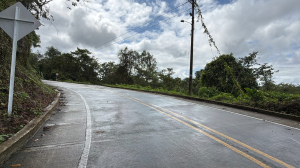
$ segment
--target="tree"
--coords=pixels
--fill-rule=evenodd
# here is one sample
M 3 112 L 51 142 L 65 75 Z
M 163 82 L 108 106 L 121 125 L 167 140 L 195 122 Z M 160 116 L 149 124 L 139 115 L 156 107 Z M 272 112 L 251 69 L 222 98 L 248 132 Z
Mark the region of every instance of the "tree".
M 131 76 L 135 66 L 135 62 L 137 59 L 139 54 L 138 53 L 138 52 L 131 50 L 129 50 L 126 46 L 126 48 L 122 50 L 122 49 L 119 51 L 118 56 L 120 62 L 119 65 L 124 68 L 121 68 L 127 71 L 126 74 L 128 74 L 128 78 L 129 77 Z
M 100 76 L 101 83 L 108 84 L 112 84 L 115 82 L 113 81 L 114 77 L 113 76 L 116 71 L 117 70 L 119 65 L 117 65 L 113 62 L 107 62 L 100 64 L 99 76 Z
M 175 84 L 173 77 L 172 78 L 173 73 L 174 75 L 173 68 L 166 68 L 168 69 L 163 69 L 159 74 L 159 78 L 161 82 L 162 83 L 164 88 L 168 90 L 173 90 L 175 86 L 176 82 Z
M 263 64 L 258 64 L 256 59 L 258 52 L 253 52 L 247 56 L 238 59 L 234 58 L 232 53 L 230 54 L 222 55 L 218 57 L 214 60 L 206 65 L 204 70 L 201 72 L 201 76 L 200 80 L 202 86 L 211 87 L 216 87 L 220 91 L 229 93 L 233 93 L 237 94 L 237 92 L 244 92 L 240 89 L 248 88 L 257 89 L 258 87 L 258 82 L 261 81 L 266 83 L 271 81 L 272 75 L 276 72 L 271 65 L 267 65 L 267 63 Z
M 238 71 L 234 70 L 241 69 L 240 65 L 237 63 L 235 58 L 234 58 L 232 52 L 231 54 L 223 55 L 219 56 L 218 58 L 207 64 L 201 74 L 201 85 L 208 87 L 210 87 L 214 86 L 220 91 L 230 93 L 233 89 L 235 84 L 234 83 L 236 79 L 235 77 L 238 76 Z
M 47 49 L 44 55 L 49 58 L 52 59 L 55 57 L 62 55 L 61 54 L 61 53 L 58 49 L 53 47 L 52 45 L 51 47 L 47 47 Z
M 268 90 L 270 90 L 273 85 L 274 85 L 273 76 L 274 72 L 275 73 L 280 71 L 275 71 L 272 65 L 269 65 L 266 63 L 261 64 L 257 63 L 257 56 L 258 52 L 252 52 L 254 53 L 249 53 L 249 56 L 246 56 L 242 58 L 240 58 L 238 62 L 244 66 L 242 67 L 245 67 L 242 72 L 245 72 L 244 75 L 248 75 L 245 79 L 250 79 L 248 78 L 254 77 L 258 83 L 262 85 L 263 89 Z M 249 84 L 254 85 L 254 83 L 249 83 L 252 82 L 248 80 L 245 81 L 241 81 L 245 83 L 247 82 L 249 86 Z M 253 76 L 248 76 L 250 75 L 248 74 L 253 74 Z M 257 83 L 255 83 L 257 89 Z
M 135 67 L 135 82 L 139 84 L 144 86 L 149 84 L 150 83 L 155 83 L 157 80 L 156 73 L 157 75 L 156 69 L 157 71 L 157 63 L 155 58 L 148 52 L 145 51 L 145 49 L 142 53 L 137 55 L 137 60 L 136 58 L 134 69 Z
M 76 81 L 88 81 L 92 83 L 96 83 L 99 82 L 98 73 L 100 66 L 97 61 L 97 59 L 93 56 L 91 57 L 88 55 L 92 53 L 89 51 L 90 50 L 77 48 L 77 50 L 71 53 L 76 59 L 76 61 L 78 65 L 76 69 L 77 77 Z
M 45 79 L 55 80 L 56 76 L 56 73 L 59 73 L 59 80 L 66 80 L 70 79 L 74 81 L 84 82 L 88 82 L 96 84 L 100 82 L 99 74 L 100 66 L 95 57 L 89 55 L 92 53 L 86 49 L 77 48 L 77 50 L 73 52 L 69 53 L 65 53 L 61 54 L 58 50 L 53 47 L 48 47 L 46 53 L 45 52 L 46 57 L 39 61 L 39 71 L 43 72 Z

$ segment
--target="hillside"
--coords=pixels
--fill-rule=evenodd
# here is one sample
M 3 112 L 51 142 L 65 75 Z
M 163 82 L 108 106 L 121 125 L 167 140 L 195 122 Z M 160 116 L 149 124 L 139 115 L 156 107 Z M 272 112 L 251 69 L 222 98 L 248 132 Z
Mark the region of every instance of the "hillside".
M 13 102 L 13 112 L 11 116 L 7 115 L 8 100 L 9 90 L 10 70 L 12 45 L 12 41 L 8 35 L 2 30 L 0 30 L 0 96 L 0 143 L 2 142 L 21 129 L 32 119 L 41 115 L 45 107 L 50 103 L 51 103 L 56 94 L 53 88 L 43 84 L 36 70 L 31 66 L 30 61 L 30 50 L 31 46 L 36 45 L 39 41 L 39 37 L 33 32 L 28 35 L 20 40 L 18 42 L 17 59 L 15 77 L 15 82 Z

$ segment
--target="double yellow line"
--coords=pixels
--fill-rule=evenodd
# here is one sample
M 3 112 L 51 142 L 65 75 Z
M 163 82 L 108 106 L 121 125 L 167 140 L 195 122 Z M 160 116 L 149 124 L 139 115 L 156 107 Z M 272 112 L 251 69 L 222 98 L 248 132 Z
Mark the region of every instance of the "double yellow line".
M 139 99 L 128 96 L 122 94 L 114 93 L 120 96 L 125 97 L 139 103 L 151 108 L 161 113 L 166 115 L 171 118 L 205 135 L 210 138 L 227 147 L 241 155 L 254 162 L 262 167 L 266 168 L 270 168 L 271 167 L 267 165 L 247 154 L 232 146 L 227 143 L 200 129 L 196 127 L 191 125 L 184 121 L 180 119 L 179 118 L 183 119 L 199 126 L 214 133 L 218 135 L 234 142 L 242 146 L 275 162 L 276 162 L 281 165 L 288 168 L 294 168 L 294 167 L 280 160 L 261 151 L 243 143 L 237 140 L 219 132 L 206 126 L 194 121 L 187 118 L 183 116 L 166 109 L 141 100 Z M 178 118 L 175 117 L 180 117 Z

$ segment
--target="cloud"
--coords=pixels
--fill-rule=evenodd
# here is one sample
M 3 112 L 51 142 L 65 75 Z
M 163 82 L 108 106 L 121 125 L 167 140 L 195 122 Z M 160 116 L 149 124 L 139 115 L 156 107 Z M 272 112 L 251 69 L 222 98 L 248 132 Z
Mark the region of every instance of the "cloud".
M 118 31 L 117 26 L 110 22 L 110 21 L 101 18 L 101 14 L 89 15 L 82 8 L 78 8 L 74 10 L 73 10 L 71 14 L 71 18 L 70 23 L 68 29 L 68 34 L 69 36 L 75 44 L 81 44 L 90 47 L 95 47 L 101 43 L 103 43 L 112 39 L 116 38 Z

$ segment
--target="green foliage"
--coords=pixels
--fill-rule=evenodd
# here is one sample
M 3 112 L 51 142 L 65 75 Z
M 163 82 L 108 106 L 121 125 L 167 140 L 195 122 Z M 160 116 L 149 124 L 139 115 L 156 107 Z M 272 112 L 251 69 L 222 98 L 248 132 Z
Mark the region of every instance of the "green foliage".
M 162 83 L 162 87 L 168 90 L 173 90 L 176 84 L 176 83 L 172 77 L 173 73 L 174 75 L 173 68 L 166 68 L 168 69 L 164 69 L 160 72 L 159 73 L 159 79 L 160 79 Z
M 58 49 L 53 47 L 52 45 L 51 47 L 47 47 L 47 50 L 44 55 L 48 58 L 53 59 L 56 57 L 60 56 L 61 54 L 61 53 Z
M 198 92 L 198 96 L 202 98 L 210 98 L 215 96 L 219 94 L 219 93 L 215 87 L 201 87 Z
M 239 64 L 237 62 L 232 53 L 231 54 L 223 55 L 220 56 L 216 59 L 206 65 L 204 70 L 202 70 L 201 75 L 200 82 L 202 86 L 210 87 L 212 86 L 216 87 L 216 89 L 222 92 L 231 93 L 235 93 L 239 92 L 241 87 L 244 88 L 242 87 L 248 86 L 249 83 L 256 83 L 254 78 L 250 78 L 246 81 L 250 81 L 244 85 L 240 86 L 239 81 L 235 76 L 239 76 L 239 73 L 243 67 Z M 249 87 L 253 87 L 255 86 L 251 86 Z
M 148 85 L 148 83 L 157 83 L 157 71 L 156 73 L 157 67 L 157 63 L 155 58 L 148 52 L 147 52 L 144 50 L 141 54 L 137 54 L 134 67 L 134 79 L 135 83 L 138 83 L 144 86 Z
M 236 96 L 243 94 L 242 88 L 258 89 L 258 80 L 262 84 L 262 88 L 267 91 L 270 90 L 271 86 L 274 85 L 272 79 L 272 75 L 276 72 L 271 65 L 263 64 L 258 64 L 256 59 L 258 52 L 254 52 L 242 58 L 237 59 L 233 57 L 233 54 L 222 55 L 218 57 L 214 60 L 206 65 L 204 70 L 200 71 L 201 73 L 200 82 L 202 86 L 206 86 L 208 87 L 215 86 L 219 91 L 233 94 Z
M 224 102 L 229 103 L 236 102 L 237 100 L 233 95 L 229 93 L 225 93 L 221 92 L 221 93 L 216 95 L 211 98 L 210 99 L 212 100 Z
M 11 134 L 3 134 L 5 135 L 0 135 L 0 144 L 5 141 L 13 135 Z
M 100 65 L 98 63 L 96 58 L 92 56 L 88 55 L 92 53 L 85 49 L 76 48 L 78 49 L 73 52 L 69 53 L 65 53 L 61 54 L 61 52 L 53 47 L 48 47 L 45 55 L 47 56 L 39 61 L 37 67 L 37 71 L 41 72 L 45 79 L 52 80 L 56 80 L 56 78 L 63 81 L 68 80 L 79 82 L 89 82 L 95 84 L 100 83 L 99 74 Z M 60 75 L 56 76 L 56 74 L 57 73 Z
M 111 84 L 115 83 L 114 78 L 114 74 L 118 68 L 118 64 L 117 66 L 114 62 L 106 62 L 101 64 L 100 65 L 99 74 L 101 83 L 106 84 Z
M 283 93 L 294 94 L 300 94 L 300 85 L 297 86 L 293 84 L 287 83 L 281 83 L 277 85 L 273 84 L 270 88 L 271 91 Z
M 300 117 L 300 96 L 299 94 L 297 95 L 291 95 L 291 96 L 284 99 L 283 99 L 282 103 L 284 105 L 280 107 L 280 110 L 288 114 L 289 114 L 299 115 Z
M 258 90 L 255 89 L 245 88 L 246 91 L 248 96 L 249 96 L 251 100 L 257 102 L 263 100 L 264 96 L 262 92 Z

